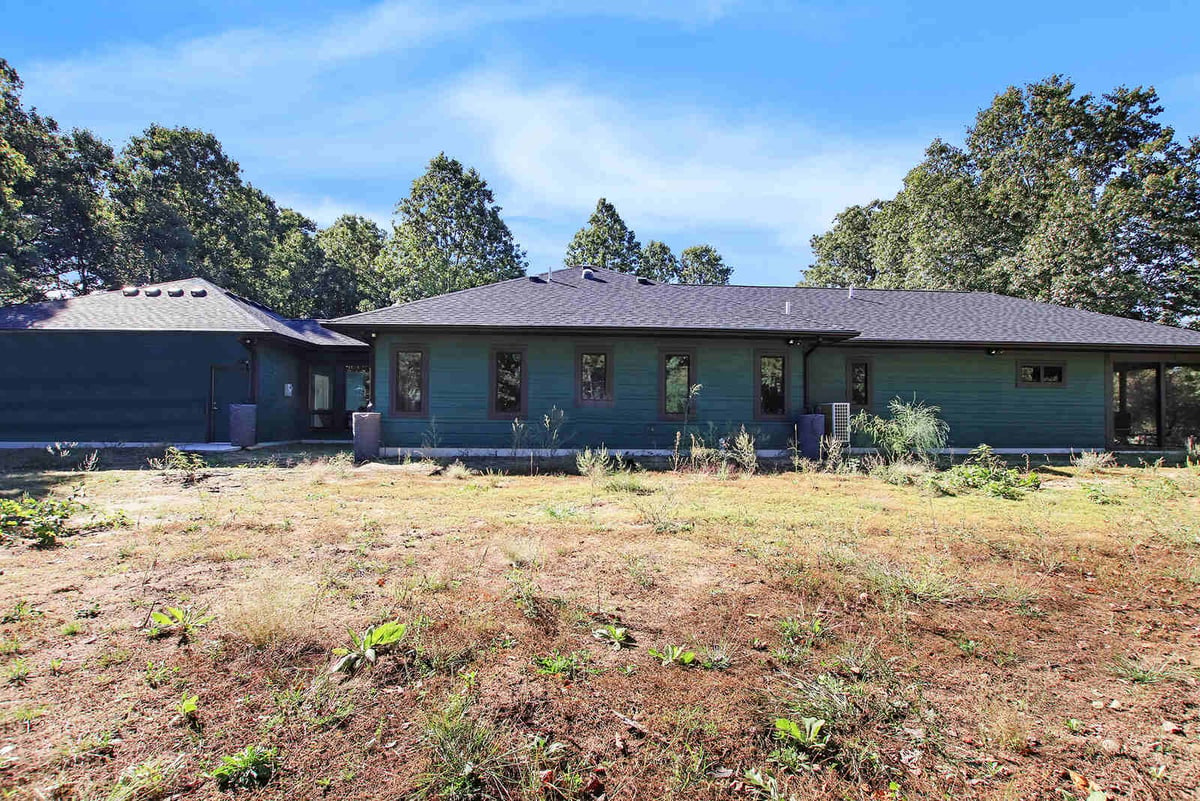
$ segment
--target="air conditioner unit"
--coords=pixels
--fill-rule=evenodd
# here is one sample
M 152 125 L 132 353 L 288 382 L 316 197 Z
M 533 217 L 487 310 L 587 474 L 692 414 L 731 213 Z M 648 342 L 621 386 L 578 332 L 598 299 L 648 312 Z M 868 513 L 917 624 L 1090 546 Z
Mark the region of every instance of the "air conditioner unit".
M 820 409 L 825 418 L 825 434 L 845 444 L 850 443 L 850 404 L 846 402 L 821 404 Z

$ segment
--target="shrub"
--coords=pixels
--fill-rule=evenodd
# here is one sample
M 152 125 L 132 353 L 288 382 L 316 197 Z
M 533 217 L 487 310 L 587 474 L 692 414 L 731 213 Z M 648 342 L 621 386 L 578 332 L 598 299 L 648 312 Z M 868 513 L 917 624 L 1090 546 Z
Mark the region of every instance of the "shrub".
M 756 473 L 757 466 L 757 451 L 755 438 L 743 427 L 728 440 L 726 448 L 729 457 L 738 468 L 748 474 Z
M 1112 453 L 1100 451 L 1085 451 L 1071 456 L 1071 464 L 1084 474 L 1091 474 L 1101 472 L 1116 465 L 1116 456 Z
M 931 482 L 938 488 L 947 492 L 958 489 L 975 489 L 997 497 L 1012 499 L 1019 498 L 1024 491 L 1032 491 L 1040 488 L 1040 478 L 1034 473 L 1021 474 L 1017 469 L 1011 468 L 986 444 L 982 444 L 971 451 L 965 462 L 954 466 L 939 477 L 932 478 Z
M 947 445 L 949 425 L 939 417 L 941 407 L 929 405 L 918 401 L 906 402 L 897 397 L 889 402 L 888 407 L 891 417 L 885 418 L 861 412 L 851 420 L 851 430 L 864 432 L 870 436 L 883 457 L 890 462 L 911 458 L 927 461 L 932 459 L 936 452 Z
M 84 505 L 72 497 L 62 500 L 47 498 L 39 500 L 26 495 L 16 499 L 0 499 L 0 539 L 17 538 L 33 539 L 35 547 L 46 548 L 56 546 L 59 538 L 70 534 L 69 523 L 71 517 L 85 509 Z
M 186 486 L 194 484 L 208 476 L 207 470 L 208 466 L 202 454 L 183 451 L 175 447 L 167 447 L 162 458 L 147 458 L 147 464 L 153 469 L 160 472 L 163 476 L 164 481 L 179 481 Z
M 589 478 L 594 482 L 598 482 L 608 477 L 612 472 L 613 466 L 607 448 L 602 445 L 596 449 L 585 448 L 576 455 L 576 465 L 580 474 Z
M 278 751 L 274 748 L 268 748 L 252 745 L 232 755 L 222 756 L 220 765 L 211 773 L 220 790 L 239 789 L 252 789 L 266 784 L 273 777 L 277 764 Z

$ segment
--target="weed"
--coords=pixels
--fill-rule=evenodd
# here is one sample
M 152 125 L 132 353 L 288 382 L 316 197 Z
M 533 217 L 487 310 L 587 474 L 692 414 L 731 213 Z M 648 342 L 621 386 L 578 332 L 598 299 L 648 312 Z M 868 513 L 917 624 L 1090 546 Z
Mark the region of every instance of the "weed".
M 177 481 L 185 486 L 189 486 L 195 484 L 209 476 L 207 464 L 202 454 L 183 451 L 173 445 L 165 449 L 164 454 L 161 458 L 147 458 L 147 464 L 162 475 L 164 481 L 168 482 Z
M 157 664 L 152 661 L 147 661 L 143 676 L 148 686 L 152 688 L 157 688 L 163 685 L 169 680 L 172 675 L 178 673 L 178 668 Z
M 1007 467 L 1006 463 L 987 444 L 982 444 L 971 451 L 965 462 L 953 466 L 940 477 L 930 477 L 930 483 L 943 491 L 951 493 L 956 490 L 967 489 L 979 490 L 988 495 L 1012 500 L 1021 497 L 1022 493 L 1040 489 L 1040 479 L 1036 473 L 1027 473 L 1023 475 L 1016 469 Z
M 599 628 L 595 629 L 592 633 L 594 638 L 608 645 L 614 650 L 619 650 L 625 647 L 632 647 L 635 641 L 626 627 L 619 627 L 612 624 L 607 624 Z
M 740 470 L 747 474 L 753 474 L 757 471 L 758 465 L 757 446 L 754 438 L 743 426 L 727 441 L 727 450 L 729 457 Z
M 333 653 L 341 658 L 331 667 L 331 672 L 340 673 L 351 676 L 362 667 L 373 667 L 379 656 L 393 649 L 403 640 L 409 627 L 397 620 L 370 626 L 360 635 L 350 629 L 351 643 L 349 647 L 341 647 L 334 649 Z
M 0 616 L 0 624 L 17 623 L 32 618 L 41 617 L 44 613 L 43 611 L 35 608 L 26 600 L 22 599 L 17 601 L 12 611 Z
M 61 538 L 74 533 L 68 524 L 72 517 L 87 508 L 73 496 L 63 500 L 53 498 L 35 499 L 27 495 L 14 499 L 0 498 L 0 541 L 8 539 L 32 539 L 35 548 L 50 548 L 56 546 Z
M 277 768 L 279 751 L 275 748 L 267 748 L 255 745 L 251 745 L 232 755 L 222 756 L 220 764 L 212 771 L 212 775 L 221 791 L 241 789 L 251 789 L 267 784 L 273 776 Z
M 465 480 L 473 476 L 474 472 L 460 461 L 456 460 L 442 470 L 442 475 L 447 478 L 459 481 Z
M 542 611 L 537 594 L 539 589 L 533 579 L 531 573 L 514 567 L 506 576 L 510 590 L 510 594 L 515 604 L 527 618 L 534 620 L 541 619 Z
M 598 483 L 609 477 L 612 472 L 612 462 L 607 448 L 602 445 L 595 449 L 585 447 L 576 454 L 576 466 L 581 475 L 591 479 L 594 483 Z
M 178 634 L 180 644 L 187 644 L 199 629 L 204 627 L 215 618 L 206 609 L 187 605 L 182 607 L 168 607 L 162 612 L 152 611 L 150 617 L 154 625 L 147 630 L 149 638 L 157 638 L 172 634 Z
M 668 644 L 659 648 L 652 648 L 648 650 L 649 655 L 659 660 L 664 667 L 674 665 L 685 667 L 693 665 L 697 659 L 697 654 L 683 646 L 672 645 Z
M 1072 465 L 1082 474 L 1092 474 L 1099 473 L 1116 465 L 1117 461 L 1115 454 L 1101 451 L 1084 451 L 1078 454 L 1073 454 L 1070 459 Z
M 891 418 L 885 418 L 861 412 L 851 420 L 851 431 L 860 431 L 869 435 L 887 462 L 893 462 L 903 459 L 931 460 L 938 451 L 946 446 L 949 432 L 949 425 L 939 417 L 940 408 L 917 401 L 906 402 L 897 397 L 887 403 Z
M 145 799 L 156 799 L 169 797 L 172 785 L 183 768 L 183 759 L 179 757 L 170 758 L 163 756 L 132 765 L 124 770 L 106 797 L 106 801 L 141 801 Z
M 707 670 L 725 670 L 731 667 L 733 662 L 729 647 L 723 645 L 713 645 L 705 648 L 704 654 L 700 663 L 701 667 Z
M 63 671 L 64 661 L 62 658 L 52 658 L 48 664 L 48 670 L 51 675 L 61 675 Z
M 536 672 L 540 675 L 549 675 L 562 676 L 572 679 L 596 672 L 588 666 L 591 658 L 587 651 L 579 651 L 566 653 L 555 650 L 548 655 L 534 658 L 534 663 L 537 667 Z
M 651 589 L 655 584 L 654 572 L 649 560 L 646 556 L 633 554 L 625 554 L 625 570 L 635 584 L 645 589 Z
M 30 668 L 25 658 L 19 657 L 10 661 L 4 668 L 3 673 L 6 683 L 14 685 L 24 685 L 28 680 L 30 673 Z
M 1166 682 L 1183 682 L 1194 680 L 1200 673 L 1200 669 L 1188 664 L 1182 664 L 1168 660 L 1153 664 L 1143 661 L 1140 657 L 1123 655 L 1112 661 L 1111 670 L 1117 677 L 1136 684 L 1156 684 Z
M 633 472 L 621 471 L 610 476 L 603 486 L 604 491 L 615 493 L 625 493 L 642 496 L 653 494 L 655 489 L 645 484 Z
M 175 711 L 185 723 L 194 728 L 198 726 L 199 720 L 199 697 L 194 694 L 184 693 L 175 706 Z
M 427 717 L 422 739 L 430 753 L 429 766 L 417 779 L 419 798 L 434 798 L 440 801 L 467 801 L 471 799 L 506 798 L 511 796 L 510 788 L 519 782 L 519 772 L 515 754 L 501 743 L 501 734 L 493 725 L 467 714 L 468 700 L 465 696 L 456 694 L 451 696 L 444 709 Z
M 14 636 L 10 638 L 0 639 L 0 656 L 5 656 L 14 655 L 20 652 L 22 647 L 22 642 L 19 637 Z
M 1105 487 L 1101 484 L 1095 483 L 1082 483 L 1081 486 L 1088 500 L 1093 503 L 1101 505 L 1113 505 L 1119 503 L 1118 499 L 1109 493 Z
M 1084 725 L 1080 720 L 1073 718 L 1069 718 L 1065 721 L 1064 725 L 1067 731 L 1072 734 L 1079 734 L 1084 730 Z
M 65 637 L 72 637 L 78 635 L 83 629 L 82 624 L 76 620 L 72 620 L 62 625 L 59 630 L 60 634 Z

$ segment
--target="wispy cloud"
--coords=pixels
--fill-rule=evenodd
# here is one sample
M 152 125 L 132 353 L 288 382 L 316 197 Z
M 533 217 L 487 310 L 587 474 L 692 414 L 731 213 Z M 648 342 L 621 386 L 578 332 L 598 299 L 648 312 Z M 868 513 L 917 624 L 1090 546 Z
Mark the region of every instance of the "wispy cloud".
M 678 231 L 720 227 L 733 227 L 762 232 L 787 248 L 803 247 L 812 233 L 822 229 L 839 209 L 897 187 L 905 169 L 919 152 L 921 144 L 839 140 L 798 120 L 724 117 L 667 103 L 656 105 L 652 114 L 571 84 L 521 84 L 505 73 L 485 72 L 464 77 L 447 95 L 444 112 L 468 125 L 483 142 L 515 201 L 512 212 L 533 217 L 557 216 L 568 211 L 579 220 L 602 195 L 612 200 L 627 219 L 634 220 L 650 234 L 654 230 Z

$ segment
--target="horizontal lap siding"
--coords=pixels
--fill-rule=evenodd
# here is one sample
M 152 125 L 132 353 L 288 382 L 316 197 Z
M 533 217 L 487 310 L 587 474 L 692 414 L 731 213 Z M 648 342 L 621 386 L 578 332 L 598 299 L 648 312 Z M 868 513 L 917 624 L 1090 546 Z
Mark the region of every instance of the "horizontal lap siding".
M 210 364 L 234 364 L 248 355 L 235 334 L 33 332 L 0 334 L 0 441 L 203 441 L 206 435 Z
M 979 350 L 858 349 L 823 347 L 814 352 L 809 363 L 811 401 L 815 404 L 846 400 L 846 358 L 866 358 L 872 363 L 873 412 L 886 415 L 886 405 L 895 396 L 907 400 L 914 398 L 941 407 L 942 417 L 949 423 L 951 446 L 964 449 L 984 442 L 995 447 L 1103 447 L 1105 443 L 1105 354 L 1096 352 L 1006 352 L 993 356 Z M 1065 362 L 1067 383 L 1062 387 L 1016 387 L 1017 361 Z
M 383 415 L 384 441 L 389 446 L 419 446 L 431 430 L 430 418 L 401 418 L 390 415 L 392 376 L 391 356 L 394 346 L 403 341 L 427 347 L 429 355 L 430 412 L 436 420 L 440 447 L 509 447 L 512 443 L 512 419 L 496 420 L 488 417 L 490 350 L 495 345 L 517 345 L 528 349 L 528 409 L 524 417 L 531 430 L 532 444 L 540 445 L 541 419 L 555 405 L 566 413 L 563 437 L 565 447 L 606 444 L 611 447 L 670 448 L 682 423 L 659 419 L 659 362 L 661 347 L 684 347 L 696 353 L 694 381 L 702 385 L 691 427 L 706 436 L 723 436 L 743 424 L 757 435 L 759 447 L 784 447 L 793 430 L 791 424 L 754 421 L 753 353 L 760 347 L 784 349 L 782 341 L 744 340 L 673 340 L 646 338 L 592 339 L 598 347 L 612 348 L 615 403 L 609 407 L 579 407 L 575 401 L 575 356 L 577 347 L 588 344 L 587 338 L 450 335 L 403 337 L 391 334 L 378 336 L 375 352 L 377 385 L 374 405 Z M 799 349 L 790 350 L 789 375 L 793 413 L 798 413 L 802 391 Z
M 304 356 L 295 350 L 272 344 L 260 343 L 256 346 L 258 376 L 257 407 L 257 441 L 262 442 L 282 441 L 302 438 L 306 433 L 307 370 Z M 286 384 L 292 384 L 293 392 L 291 398 L 285 395 Z

